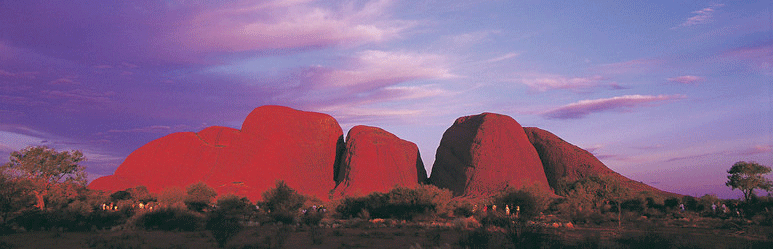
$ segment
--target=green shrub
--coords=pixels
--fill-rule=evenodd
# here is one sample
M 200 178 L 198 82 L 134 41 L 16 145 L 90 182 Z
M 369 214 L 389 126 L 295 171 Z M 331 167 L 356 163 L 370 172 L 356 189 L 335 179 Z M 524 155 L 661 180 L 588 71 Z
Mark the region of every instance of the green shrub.
M 520 216 L 527 219 L 538 215 L 542 212 L 547 209 L 551 202 L 551 194 L 546 190 L 537 185 L 528 185 L 520 188 L 509 187 L 505 190 L 497 195 L 493 199 L 493 204 L 499 206 L 499 212 L 503 212 L 504 209 L 509 206 L 511 210 L 511 213 L 515 213 L 517 208 L 520 208 Z
M 242 226 L 240 222 L 240 218 L 229 214 L 221 210 L 217 210 L 209 213 L 207 217 L 205 228 L 210 231 L 218 244 L 219 247 L 224 247 L 228 241 L 235 236 L 242 230 Z
M 394 218 L 411 220 L 421 217 L 429 217 L 441 215 L 445 216 L 450 215 L 451 211 L 450 201 L 452 196 L 450 191 L 427 185 L 420 185 L 414 188 L 397 187 L 386 193 L 375 192 L 363 197 L 347 197 L 339 204 L 336 210 L 342 217 L 347 218 L 356 217 L 362 213 L 367 212 L 370 218 Z
M 211 187 L 202 182 L 200 182 L 190 185 L 186 189 L 187 194 L 184 199 L 184 202 L 188 208 L 194 211 L 202 212 L 212 205 L 212 200 L 217 196 L 217 192 Z
M 137 215 L 134 224 L 137 227 L 149 230 L 158 230 L 173 231 L 177 230 L 186 231 L 194 231 L 200 228 L 202 222 L 204 217 L 200 214 L 185 209 L 175 208 L 160 208 L 160 209 L 142 213 Z

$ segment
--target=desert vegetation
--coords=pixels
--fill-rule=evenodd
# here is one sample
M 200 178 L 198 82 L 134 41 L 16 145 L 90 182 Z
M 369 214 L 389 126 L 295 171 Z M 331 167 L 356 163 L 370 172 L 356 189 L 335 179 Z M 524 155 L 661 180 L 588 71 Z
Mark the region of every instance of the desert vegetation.
M 699 197 L 633 192 L 625 189 L 612 177 L 589 177 L 574 181 L 562 180 L 560 187 L 552 192 L 537 185 L 504 188 L 499 194 L 489 197 L 462 196 L 454 198 L 449 190 L 423 184 L 412 188 L 396 186 L 390 191 L 323 201 L 300 194 L 283 181 L 277 181 L 274 187 L 263 193 L 261 201 L 253 202 L 247 198 L 231 194 L 219 195 L 212 187 L 200 182 L 188 186 L 167 188 L 159 193 L 151 193 L 143 185 L 111 193 L 87 189 L 81 179 L 82 168 L 77 166 L 78 152 L 59 153 L 47 148 L 26 150 L 14 155 L 19 159 L 3 166 L 3 173 L 0 177 L 0 234 L 0 248 L 43 247 L 49 243 L 89 248 L 150 248 L 197 247 L 246 248 L 319 247 L 332 248 L 371 247 L 454 248 L 639 248 L 705 248 L 768 247 L 773 245 L 773 198 L 766 196 L 757 197 L 751 190 L 743 200 L 722 200 L 713 195 Z M 57 159 L 61 164 L 43 162 L 40 167 L 19 166 L 34 155 L 37 160 Z M 728 184 L 741 180 L 731 168 Z M 766 181 L 757 179 L 757 189 L 767 188 Z M 685 239 L 688 234 L 702 239 Z M 65 165 L 67 169 L 58 169 L 55 165 Z

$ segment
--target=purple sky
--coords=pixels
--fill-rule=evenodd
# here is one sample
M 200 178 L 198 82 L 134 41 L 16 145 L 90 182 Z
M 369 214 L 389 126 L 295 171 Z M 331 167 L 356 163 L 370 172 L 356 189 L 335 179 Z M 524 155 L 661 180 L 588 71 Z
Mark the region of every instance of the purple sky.
M 549 130 L 569 142 L 591 151 L 612 169 L 631 178 L 668 191 L 698 196 L 713 193 L 725 198 L 737 198 L 742 194 L 724 186 L 726 171 L 736 161 L 755 161 L 773 167 L 773 1 L 458 1 L 331 1 L 292 0 L 268 1 L 0 1 L 0 162 L 6 162 L 9 152 L 31 145 L 46 145 L 59 149 L 80 149 L 87 155 L 90 178 L 111 174 L 129 153 L 151 140 L 178 131 L 197 131 L 207 126 L 219 125 L 237 128 L 254 107 L 271 104 L 330 114 L 340 122 L 345 131 L 357 124 L 378 126 L 418 144 L 429 173 L 441 136 L 457 117 L 485 112 L 508 114 L 524 126 L 534 126 Z

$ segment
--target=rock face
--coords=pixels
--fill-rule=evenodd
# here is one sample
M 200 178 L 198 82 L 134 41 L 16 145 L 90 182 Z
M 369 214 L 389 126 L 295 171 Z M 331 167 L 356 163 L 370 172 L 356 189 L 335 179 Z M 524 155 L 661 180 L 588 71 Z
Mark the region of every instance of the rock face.
M 555 135 L 547 131 L 537 128 L 527 126 L 524 130 L 529 140 L 539 154 L 549 185 L 555 189 L 559 180 L 563 178 L 568 181 L 575 181 L 585 177 L 607 175 L 611 174 L 627 187 L 635 191 L 648 191 L 654 193 L 673 195 L 642 183 L 631 180 L 611 170 L 589 152 L 567 142 Z
M 374 191 L 387 192 L 395 186 L 413 187 L 426 181 L 426 172 L 416 144 L 402 139 L 380 128 L 365 126 L 354 126 L 347 135 L 345 152 L 336 175 L 337 186 L 334 192 L 336 196 L 357 196 L 366 195 Z
M 209 127 L 197 133 L 189 132 L 174 133 L 150 142 L 130 154 L 113 175 L 93 180 L 89 188 L 110 191 L 121 190 L 138 185 L 143 185 L 153 192 L 158 192 L 164 188 L 174 186 L 183 187 L 201 181 L 215 188 L 220 193 L 233 193 L 247 197 L 254 201 L 261 199 L 260 194 L 274 186 L 276 180 L 284 180 L 288 185 L 301 193 L 327 199 L 329 192 L 335 186 L 334 169 L 343 147 L 343 131 L 334 118 L 325 114 L 300 111 L 285 107 L 275 106 L 263 106 L 255 109 L 248 115 L 240 130 L 223 127 Z
M 452 126 L 446 130 L 436 154 L 436 158 L 429 181 L 436 186 L 450 189 L 457 196 L 490 196 L 499 192 L 508 186 L 519 187 L 525 184 L 534 184 L 550 189 L 538 154 L 528 139 L 522 127 L 515 120 L 508 116 L 490 113 L 458 118 Z

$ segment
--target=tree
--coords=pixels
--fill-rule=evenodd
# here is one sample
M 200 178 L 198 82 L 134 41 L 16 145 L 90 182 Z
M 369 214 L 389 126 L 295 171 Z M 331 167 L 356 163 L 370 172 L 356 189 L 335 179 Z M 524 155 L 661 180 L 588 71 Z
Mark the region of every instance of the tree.
M 744 195 L 744 200 L 749 201 L 754 195 L 754 189 L 760 189 L 770 191 L 773 187 L 773 183 L 768 179 L 762 176 L 771 172 L 771 168 L 754 162 L 739 161 L 734 164 L 727 173 L 729 174 L 727 183 L 725 184 L 733 189 L 733 190 L 738 189 L 742 191 Z
M 562 182 L 558 192 L 568 198 L 576 208 L 583 208 L 587 210 L 589 208 L 599 208 L 606 204 L 613 204 L 617 207 L 618 215 L 618 226 L 621 227 L 622 209 L 622 203 L 629 199 L 632 195 L 630 189 L 624 186 L 617 178 L 612 175 L 604 175 L 600 176 L 592 176 L 583 178 L 572 183 Z
M 203 182 L 197 182 L 199 183 L 192 184 L 187 187 L 187 195 L 184 201 L 188 208 L 195 211 L 201 212 L 211 205 L 214 199 L 217 195 L 217 191 Z
M 35 206 L 40 209 L 44 209 L 46 205 L 45 198 L 53 188 L 60 185 L 67 186 L 77 185 L 85 188 L 86 180 L 86 174 L 83 167 L 78 164 L 86 160 L 82 152 L 76 150 L 59 152 L 45 146 L 31 146 L 19 151 L 12 152 L 8 163 L 4 164 L 0 169 L 5 174 L 11 178 L 16 180 L 29 182 L 32 187 L 32 194 L 36 197 L 36 202 Z
M 271 212 L 282 211 L 294 211 L 302 207 L 304 202 L 306 201 L 306 197 L 298 193 L 287 185 L 284 181 L 280 180 L 276 182 L 276 183 L 274 188 L 268 190 L 262 194 L 263 202 L 263 206 Z

